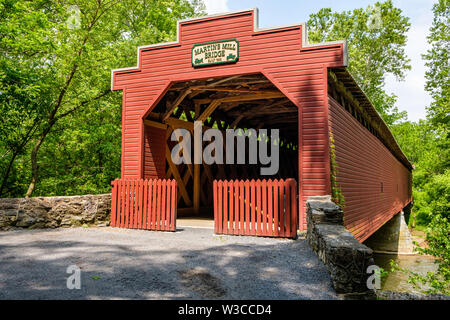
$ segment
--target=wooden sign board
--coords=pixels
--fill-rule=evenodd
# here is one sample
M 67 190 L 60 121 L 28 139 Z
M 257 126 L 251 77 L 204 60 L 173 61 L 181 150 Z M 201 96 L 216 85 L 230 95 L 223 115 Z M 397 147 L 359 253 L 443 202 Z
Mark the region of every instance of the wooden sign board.
M 221 64 L 234 63 L 238 61 L 239 57 L 239 42 L 235 39 L 228 39 L 230 40 L 225 40 L 205 43 L 197 44 L 192 47 L 192 53 L 191 58 L 193 67 L 198 67 Z

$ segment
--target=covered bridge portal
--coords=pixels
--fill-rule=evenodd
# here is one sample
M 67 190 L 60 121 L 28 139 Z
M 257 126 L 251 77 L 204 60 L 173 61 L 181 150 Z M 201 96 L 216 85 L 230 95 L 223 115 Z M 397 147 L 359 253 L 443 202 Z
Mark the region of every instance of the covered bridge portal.
M 305 201 L 310 196 L 331 194 L 332 163 L 337 163 L 337 183 L 345 199 L 345 225 L 362 242 L 411 202 L 411 164 L 404 155 L 386 125 L 346 69 L 347 61 L 346 41 L 309 44 L 305 24 L 259 29 L 257 11 L 253 9 L 178 22 L 177 42 L 138 47 L 138 67 L 113 70 L 112 75 L 112 90 L 123 90 L 122 179 L 114 182 L 113 204 L 121 209 L 114 218 L 113 225 L 166 230 L 174 230 L 176 215 L 205 212 L 215 216 L 216 232 L 221 233 L 234 221 L 234 234 L 251 234 L 253 219 L 262 219 L 261 235 L 286 236 L 293 229 L 305 230 Z M 223 131 L 230 128 L 279 129 L 279 139 L 270 141 L 280 146 L 280 170 L 273 176 L 260 176 L 260 165 L 173 164 L 170 153 L 175 143 L 170 138 L 174 129 L 181 128 L 194 132 L 194 121 L 203 121 L 203 129 L 215 128 Z M 135 196 L 129 199 L 123 195 L 131 193 Z M 146 216 L 146 212 L 153 212 L 154 216 Z

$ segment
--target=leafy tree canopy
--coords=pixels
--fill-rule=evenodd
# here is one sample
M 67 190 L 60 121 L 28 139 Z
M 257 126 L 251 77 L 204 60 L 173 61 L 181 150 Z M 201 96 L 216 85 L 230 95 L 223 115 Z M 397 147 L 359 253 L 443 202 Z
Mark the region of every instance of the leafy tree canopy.
M 145 44 L 170 41 L 176 37 L 176 20 L 203 14 L 201 2 L 184 0 L 93 0 L 61 1 L 39 0 L 34 1 L 0 0 L 0 132 L 3 138 L 0 145 L 1 196 L 22 195 L 28 182 L 27 195 L 33 194 L 38 182 L 48 176 L 38 174 L 40 168 L 50 174 L 59 173 L 65 175 L 64 181 L 71 181 L 73 167 L 80 162 L 80 167 L 74 173 L 79 179 L 73 182 L 83 184 L 81 177 L 89 177 L 94 190 L 96 185 L 117 176 L 117 165 L 108 164 L 108 168 L 116 168 L 97 183 L 93 171 L 99 170 L 100 153 L 104 159 L 113 153 L 115 162 L 120 155 L 120 116 L 120 93 L 111 93 L 110 88 L 110 69 L 136 64 L 136 46 Z M 76 188 L 67 188 L 68 183 L 44 182 L 39 194 L 53 193 L 56 185 L 62 185 L 63 194 L 83 191 Z M 110 141 L 111 147 L 102 146 L 102 152 L 92 152 L 86 148 L 101 141 Z M 89 156 L 75 161 L 73 156 Z M 61 180 L 57 174 L 50 179 Z M 80 148 L 84 150 L 84 154 L 76 153 Z M 40 152 L 41 147 L 48 151 L 44 154 Z M 54 154 L 59 154 L 62 158 L 55 159 Z M 110 137 L 111 130 L 116 133 Z M 74 145 L 79 146 L 69 150 Z
M 428 69 L 426 73 L 426 88 L 433 98 L 433 102 L 428 108 L 428 117 L 432 123 L 440 126 L 448 132 L 450 117 L 450 103 L 449 70 L 449 57 L 450 35 L 450 0 L 439 0 L 433 7 L 434 17 L 428 40 L 431 45 L 431 49 L 424 56 L 426 63 Z
M 308 37 L 311 42 L 320 42 L 347 39 L 349 55 L 349 69 L 357 82 L 389 125 L 406 118 L 406 112 L 399 112 L 395 105 L 396 96 L 385 92 L 384 86 L 387 74 L 393 75 L 399 80 L 404 80 L 406 70 L 411 70 L 410 61 L 405 52 L 408 31 L 410 26 L 409 19 L 403 15 L 401 10 L 395 7 L 391 0 L 383 2 L 378 2 L 373 6 L 355 9 L 351 11 L 335 12 L 328 8 L 321 9 L 318 13 L 310 15 L 308 22 Z

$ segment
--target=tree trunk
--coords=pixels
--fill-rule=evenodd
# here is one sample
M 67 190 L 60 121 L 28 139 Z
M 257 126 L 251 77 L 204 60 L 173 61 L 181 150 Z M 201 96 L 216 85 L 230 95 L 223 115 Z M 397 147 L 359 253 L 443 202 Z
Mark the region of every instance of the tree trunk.
M 29 187 L 25 196 L 27 198 L 31 196 L 35 188 L 38 176 L 38 168 L 37 158 L 38 152 L 45 138 L 55 123 L 62 118 L 70 114 L 91 101 L 96 100 L 107 94 L 106 92 L 94 98 L 81 103 L 79 106 L 61 115 L 57 116 L 58 111 L 61 105 L 74 76 L 78 69 L 78 63 L 75 62 L 70 73 L 67 78 L 65 84 L 60 93 L 53 109 L 48 118 L 48 126 L 41 134 L 35 144 L 31 153 L 32 173 L 32 178 Z M 88 27 L 87 32 L 75 57 L 80 58 L 84 50 L 84 46 L 88 41 L 90 34 L 90 32 L 98 20 L 106 11 L 100 12 L 102 4 L 98 0 L 98 5 L 94 15 Z
M 3 178 L 2 183 L 0 187 L 0 198 L 3 193 L 4 188 L 8 179 L 12 166 L 19 152 L 15 151 L 12 156 L 10 161 L 9 162 L 6 172 Z
M 39 167 L 37 162 L 37 158 L 38 152 L 42 143 L 49 132 L 52 126 L 51 124 L 47 129 L 45 129 L 39 137 L 35 144 L 31 153 L 32 175 L 31 181 L 29 187 L 25 196 L 27 198 L 31 197 L 31 196 L 34 191 L 36 184 L 38 176 L 38 171 Z
M 0 187 L 0 197 L 3 193 L 3 191 L 6 185 L 7 181 L 8 178 L 13 165 L 16 158 L 22 151 L 31 139 L 37 126 L 39 122 L 39 120 L 35 120 L 34 124 L 33 125 L 28 131 L 26 135 L 22 141 L 19 147 L 14 150 L 12 156 L 5 174 L 4 175 L 1 186 Z

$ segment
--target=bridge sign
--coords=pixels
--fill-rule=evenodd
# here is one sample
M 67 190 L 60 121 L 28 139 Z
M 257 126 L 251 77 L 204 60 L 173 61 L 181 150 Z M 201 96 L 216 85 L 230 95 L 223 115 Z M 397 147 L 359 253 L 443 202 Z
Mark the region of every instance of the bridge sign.
M 225 40 L 205 43 L 197 44 L 192 47 L 192 54 L 191 58 L 193 67 L 200 67 L 204 66 L 221 64 L 234 63 L 238 61 L 239 55 L 239 42 L 235 39 L 228 39 L 230 40 Z

